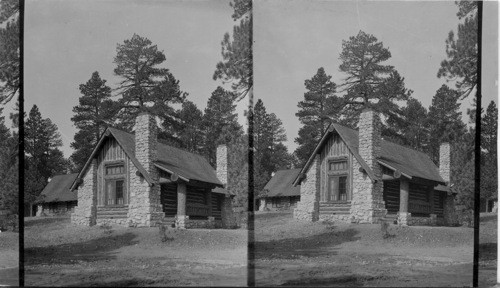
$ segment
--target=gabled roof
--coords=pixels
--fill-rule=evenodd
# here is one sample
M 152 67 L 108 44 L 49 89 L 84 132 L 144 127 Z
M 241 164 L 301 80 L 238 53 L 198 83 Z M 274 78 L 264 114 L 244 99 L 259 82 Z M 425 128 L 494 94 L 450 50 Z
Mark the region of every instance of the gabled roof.
M 77 201 L 77 195 L 76 191 L 71 191 L 70 188 L 72 184 L 77 177 L 78 173 L 71 174 L 55 175 L 42 191 L 36 202 L 37 203 L 61 202 L 72 201 Z
M 440 175 L 438 168 L 432 161 L 427 154 L 415 150 L 386 140 L 381 140 L 381 155 L 377 162 L 393 170 L 397 170 L 404 176 L 410 179 L 414 177 L 425 179 L 437 182 L 444 185 L 444 181 Z M 364 169 L 372 180 L 382 180 L 374 177 L 373 172 L 366 164 L 366 163 L 360 156 L 358 151 L 359 141 L 358 131 L 332 122 L 316 147 L 313 153 L 302 169 L 300 174 L 304 173 L 310 166 L 314 157 L 323 147 L 329 137 L 336 131 L 346 144 L 348 148 Z M 297 177 L 294 182 L 295 186 L 302 180 Z
M 217 177 L 215 171 L 205 158 L 202 156 L 158 142 L 157 151 L 158 160 L 154 163 L 158 168 L 170 173 L 175 173 L 182 179 L 187 182 L 194 180 L 212 184 L 223 187 L 223 185 Z M 154 184 L 149 174 L 139 162 L 135 156 L 135 135 L 115 128 L 108 128 L 102 136 L 85 165 L 79 174 L 78 179 L 82 176 L 90 164 L 91 160 L 98 152 L 104 142 L 105 138 L 111 136 L 115 138 L 118 143 L 149 184 Z M 75 183 L 72 187 L 74 190 Z
M 300 196 L 300 186 L 294 186 L 293 183 L 295 179 L 301 170 L 302 169 L 289 169 L 287 170 L 281 170 L 277 171 L 273 177 L 269 181 L 265 186 L 263 190 L 267 190 L 268 192 L 260 198 L 276 197 L 293 196 Z

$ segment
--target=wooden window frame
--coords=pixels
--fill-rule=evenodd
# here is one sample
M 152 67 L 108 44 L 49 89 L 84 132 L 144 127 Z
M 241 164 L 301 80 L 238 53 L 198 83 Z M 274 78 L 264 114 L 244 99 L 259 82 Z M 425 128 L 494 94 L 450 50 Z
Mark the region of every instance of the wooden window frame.
M 328 157 L 326 163 L 326 172 L 325 199 L 321 202 L 347 202 L 351 200 L 350 185 L 350 172 L 351 164 L 347 156 L 343 156 L 339 157 Z M 339 192 L 338 197 L 340 199 L 341 197 L 340 190 L 340 178 L 345 176 L 345 200 L 330 200 L 332 198 L 330 186 L 330 178 L 334 177 L 338 179 L 337 182 Z M 339 163 L 344 161 L 346 164 L 346 169 L 340 170 L 330 170 L 331 163 Z
M 128 205 L 129 201 L 129 196 L 127 186 L 127 168 L 126 164 L 124 160 L 115 160 L 111 161 L 107 161 L 103 163 L 103 180 L 104 206 L 107 207 L 119 206 Z M 115 204 L 108 204 L 108 184 L 110 181 L 114 182 L 115 192 Z M 123 181 L 122 194 L 123 204 L 116 204 L 117 200 L 116 195 L 116 182 Z M 106 174 L 107 168 L 115 166 L 119 166 L 123 166 L 123 173 L 119 174 L 112 174 L 110 175 Z

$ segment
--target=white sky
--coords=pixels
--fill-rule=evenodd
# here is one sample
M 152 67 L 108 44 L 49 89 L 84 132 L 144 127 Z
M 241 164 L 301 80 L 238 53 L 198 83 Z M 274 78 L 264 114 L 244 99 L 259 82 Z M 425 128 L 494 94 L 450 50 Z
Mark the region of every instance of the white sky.
M 189 93 L 188 98 L 203 110 L 210 95 L 221 82 L 211 80 L 216 63 L 221 60 L 220 45 L 224 33 L 231 32 L 234 24 L 229 0 L 120 1 L 116 0 L 27 0 L 25 7 L 25 109 L 28 113 L 34 103 L 38 105 L 43 117 L 49 117 L 58 126 L 64 145 L 63 150 L 66 157 L 71 155 L 70 143 L 76 131 L 70 120 L 73 106 L 77 105 L 80 94 L 78 86 L 88 80 L 94 71 L 98 71 L 112 89 L 119 80 L 113 74 L 116 45 L 131 37 L 135 33 L 148 38 L 166 54 L 166 65 L 180 82 L 181 89 Z M 287 134 L 289 151 L 293 152 L 296 147 L 294 141 L 300 126 L 296 115 L 298 101 L 303 100 L 304 80 L 310 79 L 322 66 L 338 85 L 343 76 L 338 71 L 342 40 L 355 35 L 361 30 L 374 35 L 390 49 L 392 56 L 388 63 L 394 66 L 405 79 L 406 86 L 414 91 L 413 96 L 428 107 L 435 92 L 446 80 L 435 77 L 440 64 L 445 57 L 445 40 L 450 30 L 455 30 L 459 21 L 456 16 L 457 8 L 453 1 L 432 2 L 428 1 L 396 2 L 281 0 L 254 0 L 254 96 L 263 100 L 268 112 L 274 112 L 283 121 Z M 484 6 L 483 105 L 497 99 L 498 59 L 498 2 L 486 2 Z M 248 101 L 244 100 L 239 103 L 240 124 L 246 123 L 242 113 Z M 464 114 L 471 101 L 470 97 L 461 105 Z

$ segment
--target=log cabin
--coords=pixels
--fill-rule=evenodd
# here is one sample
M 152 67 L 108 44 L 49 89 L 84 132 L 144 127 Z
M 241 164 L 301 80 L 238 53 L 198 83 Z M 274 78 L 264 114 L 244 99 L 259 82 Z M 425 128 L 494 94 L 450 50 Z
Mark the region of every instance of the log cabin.
M 294 180 L 293 185 L 300 186 L 300 200 L 294 211 L 294 218 L 312 221 L 323 220 L 336 220 L 354 223 L 376 223 L 382 220 L 389 219 L 401 225 L 453 225 L 455 220 L 454 194 L 450 190 L 450 145 L 446 143 L 441 144 L 439 169 L 426 154 L 382 139 L 381 134 L 381 122 L 378 114 L 369 108 L 361 112 L 357 131 L 335 123 L 331 123 L 300 172 Z
M 44 216 L 66 215 L 72 213 L 77 204 L 77 198 L 76 191 L 71 191 L 70 188 L 77 176 L 77 172 L 72 174 L 68 174 L 56 175 L 52 177 L 42 191 L 40 195 L 34 203 L 36 210 L 35 214 L 37 217 Z
M 262 193 L 258 198 L 259 204 L 259 210 L 263 211 L 288 210 L 296 207 L 297 203 L 300 199 L 300 186 L 294 186 L 293 182 L 301 169 L 288 169 L 284 170 L 278 170 L 264 187 Z
M 228 227 L 233 225 L 234 218 L 231 204 L 233 195 L 226 189 L 228 173 L 227 168 L 227 147 L 221 144 L 217 149 L 217 170 L 214 170 L 205 157 L 170 146 L 158 141 L 156 119 L 148 112 L 141 112 L 137 117 L 133 134 L 113 128 L 107 128 L 82 169 L 71 186 L 71 190 L 77 190 L 78 198 L 78 205 L 72 215 L 72 223 L 90 226 L 95 225 L 112 224 L 133 227 L 148 227 L 162 224 L 179 228 L 205 228 Z

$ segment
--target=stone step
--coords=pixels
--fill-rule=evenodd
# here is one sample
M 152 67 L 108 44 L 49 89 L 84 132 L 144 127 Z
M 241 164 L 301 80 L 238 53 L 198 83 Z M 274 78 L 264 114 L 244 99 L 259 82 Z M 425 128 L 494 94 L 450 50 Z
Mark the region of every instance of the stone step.
M 173 217 L 169 217 L 167 218 L 163 218 L 162 223 L 162 224 L 166 226 L 171 227 L 173 228 L 175 225 L 175 218 Z
M 123 218 L 127 218 L 128 212 L 128 207 L 126 206 L 121 206 L 115 207 L 112 206 L 108 207 L 98 207 L 97 212 L 97 217 L 102 219 L 103 218 L 114 219 Z
M 99 206 L 97 207 L 97 211 L 102 211 L 119 210 L 128 210 L 128 205 L 115 205 L 111 206 Z
M 351 203 L 349 202 L 330 203 L 326 203 L 322 202 L 324 203 L 320 203 L 320 207 L 350 207 L 351 205 Z
M 331 210 L 350 210 L 351 207 L 349 206 L 320 206 L 320 210 L 326 210 L 324 211 Z

